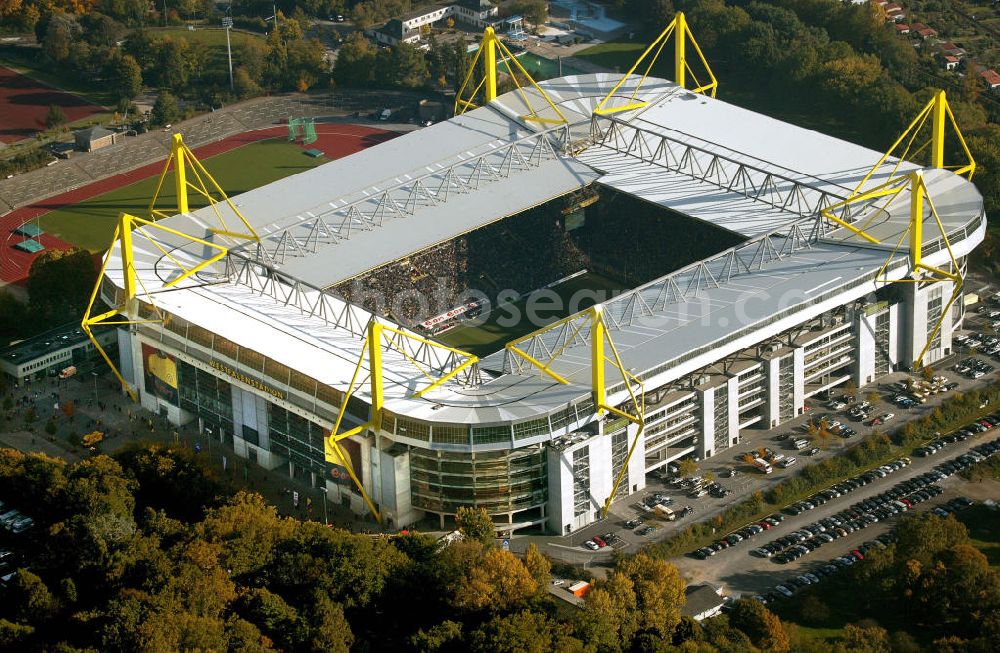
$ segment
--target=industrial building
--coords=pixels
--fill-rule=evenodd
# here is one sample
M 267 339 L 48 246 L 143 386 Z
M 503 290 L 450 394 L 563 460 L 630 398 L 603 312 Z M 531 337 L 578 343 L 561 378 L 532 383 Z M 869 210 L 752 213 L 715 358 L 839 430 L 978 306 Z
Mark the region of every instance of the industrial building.
M 687 89 L 682 69 L 676 82 L 637 75 L 588 74 L 555 79 L 495 97 L 448 120 L 199 210 L 180 210 L 155 224 L 125 215 L 102 274 L 100 297 L 133 324 L 122 327 L 118 355 L 122 380 L 147 408 L 179 424 L 195 422 L 231 442 L 240 456 L 311 481 L 335 500 L 396 527 L 434 516 L 444 525 L 461 506 L 485 506 L 501 530 L 532 528 L 564 534 L 597 520 L 612 498 L 643 489 L 648 475 L 685 456 L 707 458 L 736 447 L 753 430 L 774 427 L 802 414 L 806 400 L 852 383 L 860 388 L 893 371 L 935 361 L 951 352 L 951 334 L 963 321 L 960 282 L 968 253 L 984 239 L 983 199 L 966 177 L 975 164 L 948 168 L 942 160 L 944 130 L 951 114 L 942 93 L 920 115 L 934 128 L 930 165 L 920 165 L 771 118 Z M 392 304 L 402 288 L 418 288 L 442 257 L 462 256 L 460 268 L 485 255 L 495 264 L 478 277 L 504 279 L 503 253 L 533 246 L 504 226 L 555 205 L 554 241 L 568 243 L 596 262 L 600 246 L 577 247 L 575 225 L 628 218 L 620 207 L 632 207 L 719 234 L 717 250 L 638 279 L 609 263 L 603 273 L 629 283 L 593 306 L 552 318 L 475 355 L 418 325 L 436 311 L 413 317 Z M 350 289 L 355 282 L 391 289 L 384 305 L 371 307 Z M 441 313 L 462 329 L 462 310 Z M 461 268 L 447 278 L 469 281 Z

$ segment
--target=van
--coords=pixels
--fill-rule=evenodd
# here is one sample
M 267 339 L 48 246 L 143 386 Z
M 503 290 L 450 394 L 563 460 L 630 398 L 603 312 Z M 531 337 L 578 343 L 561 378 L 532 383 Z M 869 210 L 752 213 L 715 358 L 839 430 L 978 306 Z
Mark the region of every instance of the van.
M 778 463 L 781 468 L 787 468 L 793 465 L 797 462 L 796 458 L 792 457 L 788 457 Z
M 799 439 L 794 442 L 795 449 L 800 450 L 804 449 L 810 445 L 809 441 L 805 439 Z

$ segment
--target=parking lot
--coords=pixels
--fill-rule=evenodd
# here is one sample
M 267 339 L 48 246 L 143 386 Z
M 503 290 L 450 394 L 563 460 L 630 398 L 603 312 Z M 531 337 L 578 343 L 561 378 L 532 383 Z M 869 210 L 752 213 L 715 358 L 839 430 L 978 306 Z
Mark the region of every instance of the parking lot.
M 969 458 L 948 468 L 943 465 L 968 455 L 975 446 L 983 456 L 989 446 L 994 453 L 1000 449 L 1000 439 L 991 431 L 946 446 L 938 457 L 914 458 L 910 465 L 797 515 L 788 515 L 780 525 L 723 550 L 703 560 L 688 555 L 674 562 L 690 582 L 711 582 L 721 586 L 731 594 L 767 595 L 775 592 L 775 586 L 788 579 L 822 570 L 829 565 L 845 567 L 853 563 L 847 560 L 835 561 L 856 551 L 862 554 L 879 536 L 890 530 L 902 514 L 912 511 L 937 510 L 959 498 L 970 484 L 954 474 L 961 468 L 973 463 L 975 459 Z M 788 551 L 809 541 L 808 551 L 795 556 L 783 563 L 772 557 L 764 557 L 754 551 L 769 544 L 779 544 L 779 551 Z M 903 507 L 894 503 L 905 499 L 913 505 Z
M 634 553 L 644 545 L 670 536 L 693 520 L 702 521 L 718 513 L 756 491 L 764 491 L 770 486 L 799 471 L 800 467 L 839 454 L 841 450 L 874 430 L 893 430 L 934 410 L 947 396 L 992 383 L 997 375 L 995 360 L 978 351 L 959 344 L 951 356 L 935 363 L 930 380 L 919 374 L 897 372 L 859 390 L 851 404 L 836 395 L 828 401 L 806 400 L 806 414 L 770 430 L 748 429 L 742 433 L 740 444 L 700 462 L 698 475 L 709 485 L 706 476 L 710 474 L 724 491 L 716 494 L 706 492 L 697 497 L 691 496 L 689 488 L 649 475 L 645 489 L 618 500 L 612 505 L 607 518 L 567 536 L 518 536 L 512 544 L 514 550 L 522 550 L 531 542 L 544 546 L 547 554 L 562 561 L 585 565 L 609 566 L 613 550 Z M 985 341 L 992 320 L 987 311 L 968 311 L 962 335 L 976 334 Z M 747 454 L 765 455 L 774 462 L 766 475 L 746 459 Z M 585 543 L 609 533 L 615 536 L 616 544 L 591 550 Z M 979 374 L 962 372 L 961 364 L 970 357 L 980 360 Z M 676 513 L 674 520 L 657 512 L 653 506 L 659 501 Z M 793 443 L 800 438 L 808 439 L 810 445 L 799 450 Z M 1000 299 L 983 303 L 1000 311 Z M 1000 358 L 999 338 L 994 356 Z M 914 464 L 919 470 L 924 465 L 915 459 Z M 788 458 L 796 459 L 791 465 L 784 466 Z M 818 432 L 820 424 L 826 433 L 821 437 Z M 691 508 L 683 517 L 678 513 Z M 735 468 L 737 476 L 728 476 Z

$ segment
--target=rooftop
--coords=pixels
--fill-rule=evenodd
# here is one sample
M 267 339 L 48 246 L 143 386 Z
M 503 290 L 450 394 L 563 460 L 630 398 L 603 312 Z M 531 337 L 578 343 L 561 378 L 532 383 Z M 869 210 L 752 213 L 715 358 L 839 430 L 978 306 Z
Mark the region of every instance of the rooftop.
M 263 237 L 262 251 L 243 245 L 222 262 L 164 292 L 156 292 L 178 269 L 148 241 L 153 237 L 178 260 L 195 263 L 206 255 L 188 242 L 147 229 L 134 233 L 138 273 L 160 308 L 334 387 L 345 389 L 353 375 L 369 313 L 321 290 L 399 256 L 417 251 L 591 182 L 603 184 L 745 236 L 745 243 L 618 296 L 604 305 L 613 337 L 626 368 L 660 383 L 679 378 L 711 362 L 875 290 L 875 275 L 891 255 L 894 259 L 885 274 L 896 279 L 907 272 L 903 255 L 891 252 L 909 214 L 900 204 L 854 216 L 868 221 L 887 244 L 875 247 L 814 218 L 816 207 L 848 195 L 880 156 L 878 152 L 769 118 L 719 100 L 691 94 L 668 81 L 649 79 L 639 93 L 650 105 L 591 123 L 593 109 L 618 78 L 612 75 L 582 75 L 542 83 L 573 127 L 544 129 L 518 118 L 526 112 L 522 97 L 512 92 L 485 107 L 238 196 L 235 200 Z M 422 376 L 396 351 L 383 352 L 386 406 L 392 412 L 443 424 L 488 423 L 527 419 L 589 397 L 591 372 L 588 347 L 554 329 L 523 344 L 541 354 L 566 346 L 553 368 L 571 381 L 565 386 L 517 365 L 503 350 L 480 361 L 483 384 L 467 387 L 453 380 L 421 398 L 412 395 Z M 983 237 L 982 199 L 973 185 L 949 172 L 928 170 L 924 177 L 958 256 L 968 252 Z M 166 220 L 169 226 L 210 239 L 211 208 Z M 943 264 L 946 252 L 929 249 L 924 257 L 931 266 Z M 929 221 L 924 230 L 926 244 L 936 246 L 939 236 Z M 633 77 L 613 101 L 623 104 L 634 89 Z M 121 286 L 121 268 L 112 264 L 105 275 Z M 610 389 L 610 401 L 622 400 L 622 388 Z

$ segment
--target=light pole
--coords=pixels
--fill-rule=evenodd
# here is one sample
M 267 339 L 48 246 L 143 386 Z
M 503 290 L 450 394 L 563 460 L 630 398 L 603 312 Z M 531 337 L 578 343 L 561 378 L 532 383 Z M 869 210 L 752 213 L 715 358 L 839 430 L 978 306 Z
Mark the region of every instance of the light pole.
M 98 376 L 97 373 L 92 371 L 91 373 L 94 381 L 94 401 L 96 405 L 98 403 L 98 399 L 97 380 Z
M 233 72 L 230 36 L 230 31 L 233 26 L 233 20 L 231 16 L 225 16 L 222 20 L 222 25 L 225 29 L 227 41 L 228 64 L 229 72 L 230 87 L 232 91 L 234 87 Z

